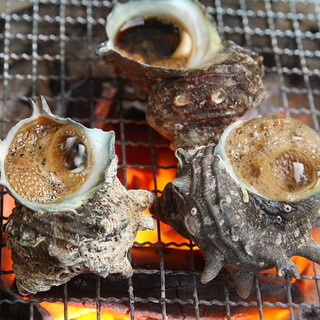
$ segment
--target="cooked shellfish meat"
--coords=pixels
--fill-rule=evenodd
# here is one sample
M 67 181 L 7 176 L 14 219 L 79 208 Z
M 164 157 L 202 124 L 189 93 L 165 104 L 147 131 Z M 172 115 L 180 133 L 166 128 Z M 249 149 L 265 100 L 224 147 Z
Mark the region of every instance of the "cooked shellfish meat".
M 239 183 L 245 185 L 248 190 L 275 201 L 297 201 L 304 198 L 308 198 L 319 192 L 320 176 L 320 142 L 319 135 L 312 129 L 298 120 L 290 118 L 275 116 L 271 116 L 256 119 L 245 122 L 237 122 L 230 126 L 222 136 L 216 151 L 225 163 L 227 169 Z
M 32 101 L 33 111 L 31 117 L 22 120 L 10 130 L 5 140 L 0 142 L 0 153 L 1 175 L 0 183 L 7 187 L 14 197 L 23 204 L 34 210 L 52 210 L 77 208 L 91 196 L 97 189 L 101 187 L 105 179 L 105 173 L 115 176 L 114 131 L 107 132 L 97 129 L 89 129 L 78 123 L 68 118 L 61 118 L 52 114 L 44 98 L 40 97 L 36 102 Z M 103 153 L 106 157 L 100 157 Z

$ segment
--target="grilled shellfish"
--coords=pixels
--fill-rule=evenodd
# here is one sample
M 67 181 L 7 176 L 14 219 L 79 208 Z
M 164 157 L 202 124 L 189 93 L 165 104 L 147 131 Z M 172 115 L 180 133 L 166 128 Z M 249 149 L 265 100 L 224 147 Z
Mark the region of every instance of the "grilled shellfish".
M 20 293 L 26 294 L 49 290 L 53 285 L 59 285 L 84 272 L 92 272 L 105 277 L 110 273 L 120 273 L 129 277 L 133 272 L 127 256 L 128 251 L 132 245 L 138 230 L 154 229 L 154 223 L 151 217 L 142 212 L 153 201 L 153 194 L 145 190 L 126 190 L 116 176 L 117 170 L 117 158 L 114 151 L 114 133 L 95 129 L 89 129 L 70 119 L 58 117 L 52 114 L 44 98 L 40 97 L 36 102 L 32 101 L 33 113 L 30 118 L 21 121 L 11 129 L 5 140 L 1 142 L 1 183 L 6 186 L 16 200 L 16 206 L 6 226 L 8 244 L 12 249 L 13 268 L 16 275 L 17 286 Z
M 107 18 L 106 31 L 108 39 L 97 48 L 97 53 L 104 56 L 118 68 L 138 84 L 147 90 L 157 81 L 166 78 L 173 78 L 182 76 L 188 70 L 208 67 L 217 53 L 222 49 L 221 39 L 216 31 L 213 21 L 198 1 L 190 0 L 131 0 L 125 3 L 116 2 Z
M 152 127 L 172 142 L 172 150 L 181 147 L 186 149 L 212 142 L 217 143 L 224 128 L 247 110 L 257 105 L 263 99 L 263 72 L 262 57 L 229 41 L 222 41 L 218 34 L 213 20 L 197 0 L 131 0 L 123 4 L 117 2 L 107 19 L 106 31 L 109 39 L 97 49 L 98 54 L 104 55 L 107 61 L 113 63 L 118 71 L 123 73 L 148 93 L 147 120 Z
M 167 184 L 161 197 L 154 202 L 151 208 L 152 214 L 172 227 L 183 236 L 194 241 L 204 254 L 206 263 L 201 279 L 204 284 L 215 278 L 221 268 L 226 267 L 231 273 L 240 296 L 247 297 L 250 293 L 255 272 L 273 267 L 277 268 L 279 275 L 286 273 L 297 277 L 300 273 L 296 265 L 288 258 L 295 255 L 305 257 L 320 264 L 320 245 L 311 239 L 310 228 L 319 216 L 320 204 L 320 137 L 317 132 L 295 119 L 277 116 L 271 116 L 234 123 L 224 132 L 218 146 L 209 145 L 186 151 L 178 148 L 176 155 L 179 161 L 177 176 L 171 183 Z

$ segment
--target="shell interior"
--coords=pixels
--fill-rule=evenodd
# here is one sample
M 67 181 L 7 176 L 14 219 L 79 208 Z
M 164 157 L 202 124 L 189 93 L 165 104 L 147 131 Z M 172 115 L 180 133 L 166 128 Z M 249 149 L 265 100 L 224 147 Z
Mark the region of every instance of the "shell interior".
M 116 3 L 107 20 L 106 30 L 109 40 L 100 47 L 99 51 L 100 55 L 114 49 L 122 55 L 145 64 L 151 65 L 155 65 L 168 68 L 191 68 L 203 66 L 209 62 L 221 47 L 221 41 L 219 36 L 216 31 L 215 25 L 213 21 L 206 13 L 203 7 L 197 1 L 191 0 L 158 0 L 154 1 L 146 0 L 132 0 L 124 4 Z
M 278 116 L 268 116 L 243 122 L 239 121 L 228 127 L 224 133 L 215 151 L 220 156 L 228 171 L 238 183 L 250 191 L 270 200 L 279 201 L 297 201 L 308 198 L 319 192 L 320 162 L 320 136 L 316 131 L 296 119 Z
M 0 160 L 1 164 L 1 184 L 5 185 L 19 202 L 34 210 L 44 210 L 48 211 L 60 209 L 71 209 L 79 207 L 86 200 L 101 186 L 105 179 L 105 174 L 115 174 L 107 171 L 115 158 L 114 151 L 114 133 L 95 129 L 89 129 L 70 119 L 61 118 L 52 114 L 45 100 L 42 96 L 36 103 L 32 101 L 33 113 L 30 118 L 24 119 L 11 129 L 5 140 L 1 142 Z

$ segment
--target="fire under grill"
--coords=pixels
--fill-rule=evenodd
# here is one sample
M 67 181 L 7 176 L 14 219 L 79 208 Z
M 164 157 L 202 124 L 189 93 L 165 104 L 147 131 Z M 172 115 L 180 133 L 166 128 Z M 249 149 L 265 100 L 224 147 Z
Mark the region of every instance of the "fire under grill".
M 128 189 L 146 189 L 160 195 L 166 183 L 175 177 L 176 160 L 167 140 L 151 129 L 145 119 L 146 103 L 146 94 L 140 90 L 128 79 L 115 73 L 114 69 L 95 54 L 97 46 L 106 39 L 105 28 L 106 17 L 112 8 L 112 1 L 78 0 L 25 0 L 17 1 L 5 0 L 0 3 L 1 24 L 0 45 L 1 74 L 0 99 L 1 139 L 16 122 L 30 115 L 29 97 L 35 98 L 40 94 L 45 96 L 54 113 L 64 117 L 68 116 L 88 126 L 116 131 L 116 152 L 119 158 L 118 177 Z M 293 258 L 302 271 L 298 279 L 277 276 L 273 269 L 256 275 L 252 292 L 246 300 L 237 295 L 229 274 L 223 271 L 212 281 L 205 285 L 199 283 L 204 264 L 203 258 L 193 243 L 180 237 L 166 225 L 158 222 L 156 231 L 140 233 L 129 255 L 135 274 L 127 280 L 116 274 L 103 278 L 90 274 L 80 275 L 66 284 L 35 295 L 21 297 L 16 291 L 9 250 L 5 243 L 5 233 L 2 232 L 0 319 L 173 319 L 273 319 L 281 320 L 320 319 L 320 274 L 319 266 L 302 258 Z M 250 117 L 271 114 L 284 114 L 297 118 L 319 131 L 320 106 L 320 2 L 316 0 L 299 1 L 210 0 L 202 2 L 216 21 L 218 30 L 222 36 L 258 53 L 264 57 L 266 95 L 259 107 L 250 113 Z M 13 204 L 6 190 L 1 189 L 1 223 L 5 226 Z M 315 226 L 313 232 L 314 239 L 320 241 L 320 228 Z

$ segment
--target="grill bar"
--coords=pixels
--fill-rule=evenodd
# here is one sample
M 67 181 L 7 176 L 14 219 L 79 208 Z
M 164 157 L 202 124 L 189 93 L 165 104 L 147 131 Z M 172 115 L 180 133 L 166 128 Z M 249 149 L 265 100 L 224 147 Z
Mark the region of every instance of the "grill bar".
M 2 139 L 11 126 L 30 112 L 27 102 L 28 98 L 44 94 L 56 113 L 62 116 L 69 116 L 91 127 L 97 126 L 116 131 L 116 146 L 119 157 L 119 175 L 127 188 L 140 188 L 141 176 L 148 176 L 152 191 L 159 195 L 162 189 L 158 173 L 175 169 L 175 163 L 163 163 L 159 160 L 163 151 L 169 152 L 168 142 L 149 127 L 144 117 L 146 96 L 129 81 L 116 74 L 95 55 L 95 49 L 99 43 L 105 40 L 104 28 L 106 17 L 112 6 L 112 1 L 66 0 L 23 0 L 18 1 L 6 0 L 0 7 L 0 72 L 0 110 L 1 132 Z M 270 319 L 270 310 L 280 307 L 288 311 L 287 319 L 293 320 L 302 319 L 308 311 L 317 311 L 320 307 L 320 285 L 319 266 L 313 263 L 313 272 L 298 279 L 281 278 L 272 274 L 258 274 L 255 279 L 254 295 L 247 299 L 236 297 L 228 275 L 222 272 L 218 282 L 223 296 L 208 296 L 203 293 L 203 286 L 198 282 L 202 271 L 198 268 L 199 258 L 192 243 L 165 242 L 165 227 L 158 222 L 155 241 L 135 242 L 136 248 L 154 250 L 157 254 L 156 267 L 134 266 L 135 275 L 121 283 L 125 287 L 124 294 L 118 297 L 115 292 L 105 293 L 110 280 L 96 277 L 91 282 L 85 277 L 79 280 L 93 284 L 94 296 L 86 293 L 80 298 L 73 290 L 73 281 L 45 294 L 39 294 L 23 299 L 15 293 L 9 297 L 2 287 L 0 301 L 1 312 L 7 307 L 20 305 L 28 308 L 29 319 L 39 319 L 40 302 L 60 302 L 63 306 L 63 319 L 71 319 L 70 312 L 72 303 L 85 304 L 94 308 L 97 320 L 103 320 L 103 310 L 113 305 L 125 308 L 129 319 L 138 319 L 146 310 L 161 319 L 172 319 L 174 309 L 181 309 L 187 319 L 208 319 L 207 310 L 215 310 L 215 317 L 232 320 L 241 313 L 255 311 L 258 319 Z M 265 56 L 265 75 L 266 97 L 259 107 L 257 113 L 262 114 L 282 113 L 298 118 L 319 131 L 320 78 L 320 3 L 316 0 L 251 1 L 247 0 L 203 0 L 208 12 L 215 18 L 220 34 Z M 168 250 L 177 250 L 182 246 L 188 249 L 188 263 L 184 269 L 176 270 L 167 266 Z M 272 302 L 266 295 L 266 281 L 282 281 L 286 297 Z M 137 279 L 150 279 L 158 281 L 154 293 L 146 296 L 142 294 Z M 301 301 L 295 296 L 294 291 L 312 282 L 314 289 L 313 296 Z M 0 206 L 2 226 L 7 222 L 5 191 L 1 187 L 2 194 Z M 97 103 L 102 103 L 111 110 L 105 118 L 97 112 Z M 3 253 L 0 273 L 3 278 L 13 273 L 12 269 L 5 267 Z M 180 294 L 175 297 L 169 289 L 173 281 L 180 281 L 176 289 Z M 191 285 L 188 292 L 180 293 L 180 286 L 185 280 Z M 7 248 L 2 238 L 1 251 L 5 252 Z M 17 5 L 23 5 L 23 9 L 14 11 Z M 143 152 L 145 160 L 137 156 Z M 134 171 L 135 183 L 130 177 Z

